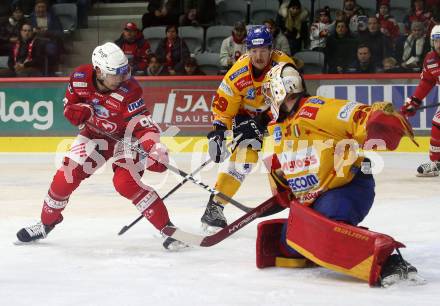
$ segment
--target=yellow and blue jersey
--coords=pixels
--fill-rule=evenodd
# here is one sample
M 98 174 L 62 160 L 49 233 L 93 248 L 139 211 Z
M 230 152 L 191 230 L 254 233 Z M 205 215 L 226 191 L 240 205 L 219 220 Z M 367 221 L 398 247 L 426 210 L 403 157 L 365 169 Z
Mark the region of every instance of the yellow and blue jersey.
M 214 124 L 219 124 L 231 129 L 232 123 L 232 119 L 238 114 L 249 115 L 253 117 L 269 108 L 264 102 L 264 98 L 261 91 L 261 85 L 268 70 L 280 62 L 286 62 L 296 64 L 289 56 L 282 52 L 277 50 L 273 50 L 271 56 L 271 62 L 263 73 L 257 78 L 253 77 L 252 65 L 248 54 L 241 56 L 235 64 L 231 68 L 224 77 L 217 91 L 212 105 L 212 109 L 214 117 Z

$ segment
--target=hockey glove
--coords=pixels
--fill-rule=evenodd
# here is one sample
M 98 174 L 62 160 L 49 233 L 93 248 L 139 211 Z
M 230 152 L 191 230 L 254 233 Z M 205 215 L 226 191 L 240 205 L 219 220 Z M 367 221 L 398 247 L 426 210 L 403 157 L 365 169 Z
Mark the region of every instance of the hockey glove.
M 154 143 L 151 147 L 148 153 L 148 155 L 146 167 L 149 171 L 158 172 L 164 172 L 167 168 L 167 166 L 166 166 L 169 162 L 168 150 L 167 150 L 166 146 L 161 143 Z
M 211 159 L 216 163 L 220 163 L 224 161 L 228 156 L 228 153 L 226 145 L 225 134 L 226 130 L 224 128 L 220 128 L 212 131 L 208 133 L 207 138 L 209 139 L 208 144 L 208 151 Z
M 257 150 L 257 151 L 261 150 L 263 141 L 263 133 L 257 124 L 254 119 L 248 119 L 237 124 L 233 126 L 233 135 L 235 139 L 239 135 L 243 135 L 238 141 L 237 145 L 246 147 L 251 146 L 253 150 Z
M 366 124 L 367 137 L 366 141 L 379 139 L 384 141 L 388 150 L 395 150 L 399 144 L 400 141 L 403 136 L 407 136 L 418 146 L 414 139 L 414 134 L 411 125 L 404 116 L 394 110 L 392 103 L 388 102 L 376 102 L 372 104 L 370 115 Z
M 90 118 L 93 114 L 93 110 L 92 106 L 84 103 L 77 103 L 79 104 L 74 104 L 66 105 L 64 109 L 64 115 L 68 121 L 72 124 L 76 126 L 78 126 L 82 124 Z
M 407 98 L 404 104 L 401 108 L 400 110 L 401 114 L 407 117 L 410 117 L 415 115 L 418 108 L 421 106 L 422 102 L 421 100 L 413 96 Z

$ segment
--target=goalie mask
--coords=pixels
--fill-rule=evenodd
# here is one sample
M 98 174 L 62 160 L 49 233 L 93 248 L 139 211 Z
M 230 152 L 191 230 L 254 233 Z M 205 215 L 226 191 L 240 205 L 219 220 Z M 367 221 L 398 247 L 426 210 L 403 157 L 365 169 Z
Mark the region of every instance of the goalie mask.
M 92 63 L 95 69 L 98 67 L 100 69 L 103 79 L 108 81 L 110 84 L 114 84 L 121 83 L 129 79 L 131 75 L 130 67 L 128 64 L 128 59 L 120 48 L 114 43 L 109 42 L 95 48 L 92 55 Z
M 265 103 L 270 105 L 272 114 L 275 120 L 277 120 L 279 116 L 279 112 L 281 105 L 285 102 L 287 98 L 293 94 L 303 93 L 305 90 L 303 80 L 300 74 L 292 64 L 288 63 L 280 63 L 273 67 L 266 75 L 263 81 L 262 88 L 262 92 L 265 98 Z

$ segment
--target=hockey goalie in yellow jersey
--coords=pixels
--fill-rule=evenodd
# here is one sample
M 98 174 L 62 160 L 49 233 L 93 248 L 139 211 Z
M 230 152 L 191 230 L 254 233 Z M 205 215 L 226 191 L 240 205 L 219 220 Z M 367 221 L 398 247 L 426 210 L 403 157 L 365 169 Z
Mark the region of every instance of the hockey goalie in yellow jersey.
M 212 131 L 208 134 L 209 144 L 209 154 L 216 163 L 224 162 L 228 154 L 225 142 L 225 131 L 233 129 L 235 137 L 241 134 L 243 136 L 238 142 L 229 158 L 226 170 L 218 175 L 215 188 L 229 197 L 233 197 L 240 187 L 245 178 L 252 170 L 253 165 L 258 161 L 258 156 L 263 140 L 263 134 L 270 119 L 269 108 L 264 102 L 261 92 L 261 84 L 267 72 L 275 65 L 280 62 L 288 62 L 296 66 L 301 64 L 297 61 L 292 60 L 289 56 L 278 50 L 272 48 L 272 36 L 269 30 L 264 26 L 255 26 L 248 31 L 246 39 L 247 53 L 239 58 L 224 77 L 218 89 L 212 104 L 212 110 L 214 118 Z M 217 197 L 211 196 L 201 220 L 204 228 L 207 232 L 214 232 L 227 225 L 223 212 L 225 201 Z M 242 141 L 247 139 L 249 134 L 256 139 L 256 145 L 250 146 L 245 145 Z
M 371 106 L 355 102 L 308 95 L 303 78 L 292 64 L 282 63 L 270 69 L 262 85 L 262 91 L 270 107 L 274 119 L 267 127 L 274 143 L 274 154 L 264 161 L 270 172 L 271 188 L 279 204 L 290 209 L 288 219 L 267 220 L 258 224 L 257 247 L 257 266 L 261 268 L 272 266 L 302 267 L 312 263 L 366 281 L 371 285 L 388 286 L 403 279 L 415 282 L 423 282 L 417 274 L 416 268 L 403 259 L 399 251 L 404 245 L 389 236 L 357 226 L 367 215 L 374 201 L 375 193 L 375 184 L 373 176 L 366 165 L 370 164 L 369 160 L 358 152 L 359 147 L 365 149 L 395 150 L 404 135 L 414 140 L 412 128 L 404 117 L 395 111 L 390 102 L 375 102 Z

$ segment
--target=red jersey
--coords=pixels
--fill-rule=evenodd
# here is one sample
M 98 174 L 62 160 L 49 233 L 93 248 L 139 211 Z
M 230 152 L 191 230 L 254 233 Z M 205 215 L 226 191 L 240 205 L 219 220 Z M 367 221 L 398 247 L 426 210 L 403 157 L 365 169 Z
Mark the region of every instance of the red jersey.
M 434 51 L 430 51 L 430 52 L 426 54 L 423 64 L 423 69 L 421 75 L 421 80 L 415 91 L 413 95 L 420 100 L 423 100 L 434 86 L 438 83 L 440 83 L 440 58 L 438 54 Z
M 64 100 L 64 107 L 71 104 L 82 103 L 88 104 L 92 106 L 94 111 L 90 121 L 99 128 L 115 135 L 119 137 L 123 137 L 127 126 L 132 118 L 143 114 L 145 119 L 135 126 L 133 136 L 139 139 L 145 132 L 158 132 L 157 126 L 153 122 L 142 98 L 142 89 L 136 80 L 131 78 L 122 84 L 117 90 L 105 92 L 99 92 L 96 86 L 93 66 L 89 64 L 77 67 L 71 75 Z M 87 132 L 91 135 L 98 137 L 103 137 L 98 133 L 94 132 L 91 128 L 86 126 Z

